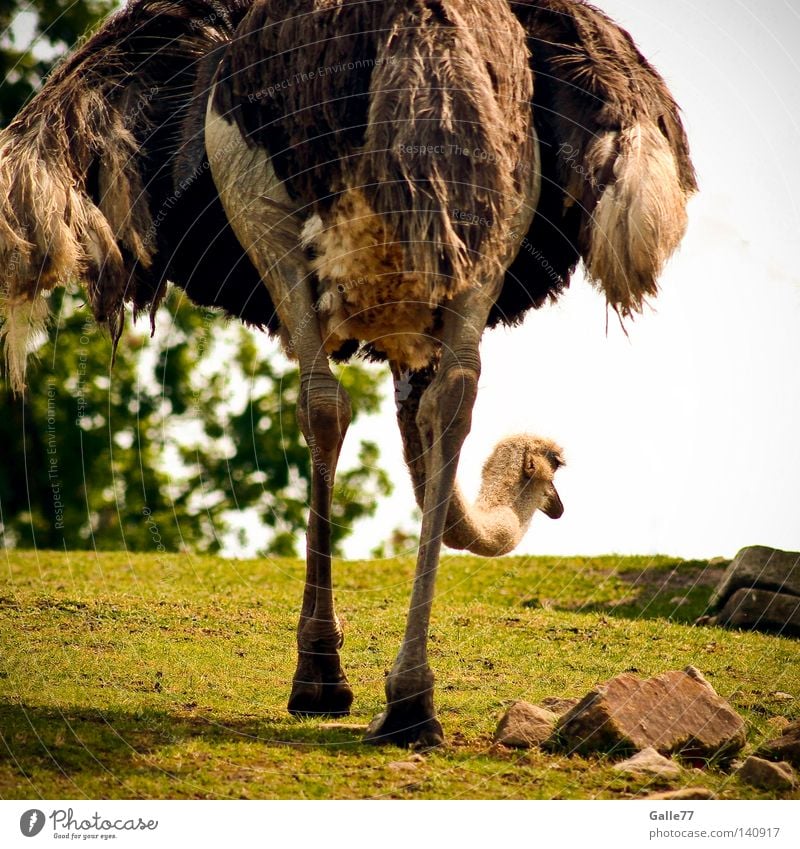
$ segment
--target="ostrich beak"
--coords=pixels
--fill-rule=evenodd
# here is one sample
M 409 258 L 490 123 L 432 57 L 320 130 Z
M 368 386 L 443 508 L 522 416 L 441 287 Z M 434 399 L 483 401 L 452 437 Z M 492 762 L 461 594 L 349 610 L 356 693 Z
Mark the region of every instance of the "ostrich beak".
M 563 515 L 564 507 L 555 486 L 551 485 L 550 490 L 549 497 L 546 505 L 541 508 L 545 515 L 552 519 L 558 519 Z

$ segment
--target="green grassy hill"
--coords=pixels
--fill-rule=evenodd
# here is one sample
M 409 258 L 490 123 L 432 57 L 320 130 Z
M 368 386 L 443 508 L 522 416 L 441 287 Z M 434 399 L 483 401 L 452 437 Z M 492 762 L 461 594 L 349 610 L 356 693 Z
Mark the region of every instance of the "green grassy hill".
M 342 658 L 356 696 L 352 717 L 336 722 L 292 719 L 284 710 L 295 662 L 295 629 L 302 591 L 303 564 L 289 560 L 231 561 L 207 557 L 33 552 L 7 552 L 0 595 L 0 798 L 162 797 L 201 798 L 630 798 L 673 787 L 707 786 L 724 798 L 756 798 L 760 795 L 717 767 L 700 771 L 688 763 L 683 777 L 666 784 L 615 775 L 608 761 L 493 748 L 490 740 L 498 719 L 512 700 L 584 695 L 594 684 L 627 670 L 646 676 L 694 664 L 748 722 L 748 753 L 774 732 L 781 717 L 800 718 L 800 668 L 797 642 L 770 636 L 693 627 L 721 573 L 707 563 L 645 557 L 480 559 L 444 556 L 431 632 L 431 661 L 437 677 L 437 704 L 449 746 L 415 761 L 404 750 L 362 746 L 360 727 L 382 708 L 383 678 L 400 643 L 413 571 L 412 559 L 338 563 L 335 572 L 338 606 L 347 634 Z

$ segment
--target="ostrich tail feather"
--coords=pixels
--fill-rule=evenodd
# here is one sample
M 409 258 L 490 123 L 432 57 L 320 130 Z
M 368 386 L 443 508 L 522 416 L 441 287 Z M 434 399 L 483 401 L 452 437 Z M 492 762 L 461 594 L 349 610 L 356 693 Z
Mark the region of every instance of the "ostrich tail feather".
M 586 267 L 589 279 L 605 292 L 608 304 L 625 316 L 641 311 L 645 299 L 658 293 L 657 282 L 665 263 L 679 245 L 687 225 L 687 194 L 682 185 L 677 162 L 667 139 L 653 123 L 640 123 L 612 135 L 613 142 L 604 136 L 590 145 L 585 157 L 591 173 L 602 173 L 608 150 L 615 151 L 611 178 L 590 218 Z

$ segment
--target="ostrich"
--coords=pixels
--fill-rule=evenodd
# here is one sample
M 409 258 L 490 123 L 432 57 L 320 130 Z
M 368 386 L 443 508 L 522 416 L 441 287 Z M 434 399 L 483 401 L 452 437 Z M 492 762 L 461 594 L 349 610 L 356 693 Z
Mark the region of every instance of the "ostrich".
M 338 656 L 344 638 L 334 606 L 330 549 L 330 512 L 334 475 L 350 418 L 350 403 L 329 365 L 357 354 L 388 362 L 398 391 L 398 422 L 423 524 L 405 636 L 386 683 L 386 709 L 368 728 L 366 740 L 428 747 L 443 742 L 443 730 L 435 714 L 427 638 L 441 544 L 489 556 L 507 553 L 520 541 L 536 509 L 555 519 L 563 510 L 553 479 L 564 458 L 557 444 L 539 437 L 520 435 L 501 442 L 485 465 L 480 498 L 470 506 L 454 480 L 461 447 L 468 432 L 480 374 L 480 341 L 485 328 L 518 324 L 528 311 L 560 296 L 581 259 L 587 275 L 622 319 L 640 311 L 686 227 L 686 200 L 697 188 L 678 108 L 661 78 L 637 50 L 630 36 L 595 8 L 578 0 L 396 0 L 133 0 L 56 69 L 39 94 L 0 136 L 0 264 L 4 270 L 3 329 L 8 377 L 14 389 L 23 390 L 27 351 L 47 320 L 47 293 L 55 286 L 85 280 L 93 313 L 120 339 L 126 306 L 154 313 L 171 281 L 191 297 L 278 336 L 302 373 L 297 415 L 313 460 L 306 582 L 297 632 L 298 662 L 287 708 L 295 715 L 346 715 L 354 698 Z

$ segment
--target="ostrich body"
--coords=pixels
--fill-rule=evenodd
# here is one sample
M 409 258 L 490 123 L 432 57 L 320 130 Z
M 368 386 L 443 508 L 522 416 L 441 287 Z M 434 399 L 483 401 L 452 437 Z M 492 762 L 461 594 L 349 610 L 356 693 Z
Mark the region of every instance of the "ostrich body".
M 330 510 L 336 466 L 350 419 L 350 401 L 330 370 L 330 361 L 360 353 L 389 362 L 398 390 L 398 422 L 423 521 L 406 633 L 386 684 L 387 708 L 370 726 L 366 739 L 427 746 L 442 742 L 442 729 L 435 715 L 427 638 L 441 543 L 492 557 L 514 549 L 537 509 L 556 519 L 563 509 L 552 480 L 563 459 L 556 443 L 528 435 L 501 442 L 486 464 L 479 500 L 468 505 L 454 480 L 460 451 L 468 431 L 480 373 L 480 341 L 486 327 L 517 323 L 528 310 L 558 296 L 581 258 L 589 277 L 623 317 L 638 311 L 686 226 L 685 201 L 696 186 L 678 110 L 662 81 L 623 32 L 591 6 L 570 0 L 512 3 L 501 0 L 403 0 L 391 3 L 350 0 L 135 0 L 63 64 L 0 140 L 0 259 L 7 261 L 4 337 L 12 385 L 22 388 L 28 341 L 47 313 L 41 293 L 76 276 L 88 280 L 93 312 L 119 336 L 125 302 L 155 310 L 170 280 L 201 304 L 212 305 L 277 334 L 301 370 L 297 417 L 313 458 L 306 583 L 297 634 L 299 656 L 288 707 L 295 715 L 347 714 L 353 697 L 338 656 L 343 637 L 334 606 L 330 548 Z

